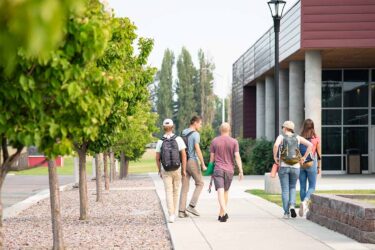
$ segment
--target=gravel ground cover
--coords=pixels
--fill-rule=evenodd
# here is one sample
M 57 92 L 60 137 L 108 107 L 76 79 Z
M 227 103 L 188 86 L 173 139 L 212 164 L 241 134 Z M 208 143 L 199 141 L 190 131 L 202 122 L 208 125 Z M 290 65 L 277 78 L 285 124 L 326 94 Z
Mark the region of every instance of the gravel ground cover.
M 114 190 L 103 193 L 103 202 L 99 203 L 95 202 L 95 191 L 89 191 L 89 213 L 90 217 L 88 221 L 79 221 L 79 196 L 78 189 L 61 192 L 62 215 L 64 232 L 64 241 L 67 249 L 171 249 L 172 245 L 160 203 L 155 190 Z M 49 199 L 44 199 L 15 217 L 4 221 L 5 249 L 52 249 L 52 236 Z M 111 182 L 111 187 L 121 188 L 126 187 L 149 187 L 153 186 L 152 180 L 146 176 L 131 176 L 128 180 Z M 95 183 L 89 181 L 88 189 L 94 189 Z

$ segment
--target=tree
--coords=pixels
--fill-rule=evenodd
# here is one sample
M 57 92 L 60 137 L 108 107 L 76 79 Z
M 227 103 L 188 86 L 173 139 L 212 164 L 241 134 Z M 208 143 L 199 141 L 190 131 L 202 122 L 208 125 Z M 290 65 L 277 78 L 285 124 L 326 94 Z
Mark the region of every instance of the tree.
M 218 131 L 219 126 L 222 124 L 223 119 L 222 115 L 222 111 L 223 99 L 215 95 L 214 97 L 215 103 L 215 113 L 213 123 L 213 128 Z M 229 119 L 228 112 L 230 103 L 229 98 L 226 98 L 224 99 L 225 103 L 225 114 L 224 114 L 227 119 Z
M 59 249 L 64 247 L 62 236 L 58 182 L 53 159 L 57 154 L 69 152 L 69 142 L 64 138 L 53 138 L 53 143 L 46 145 L 42 143 L 44 138 L 48 138 L 53 133 L 54 127 L 49 130 L 45 130 L 49 121 L 45 116 L 45 108 L 49 108 L 49 96 L 45 93 L 41 93 L 46 84 L 41 84 L 34 79 L 34 75 L 39 75 L 37 65 L 45 64 L 53 58 L 53 49 L 60 44 L 67 19 L 72 15 L 78 15 L 77 7 L 82 1 L 39 1 L 1 1 L 0 6 L 0 103 L 2 110 L 0 117 L 0 134 L 2 158 L 0 172 L 0 192 L 6 176 L 9 171 L 18 171 L 28 167 L 28 163 L 17 164 L 24 146 L 39 145 L 49 159 L 48 169 L 49 173 L 51 210 L 53 230 L 53 243 L 54 249 Z M 0 228 L 1 226 L 0 248 L 3 248 L 2 221 L 2 207 L 0 203 Z M 8 146 L 15 148 L 15 153 L 9 154 Z M 23 162 L 26 158 L 24 154 L 20 162 Z M 48 10 L 49 14 L 45 15 Z
M 125 50 L 118 48 L 116 43 L 112 43 L 108 50 L 109 40 L 115 38 L 120 40 L 124 37 L 111 36 L 113 18 L 104 9 L 102 4 L 97 0 L 87 0 L 85 4 L 85 9 L 82 13 L 74 12 L 69 13 L 69 19 L 65 25 L 64 40 L 59 42 L 57 48 L 41 53 L 41 57 L 29 55 L 26 47 L 18 47 L 17 53 L 11 55 L 9 65 L 13 64 L 10 70 L 0 65 L 0 105 L 3 109 L 0 115 L 0 131 L 1 149 L 3 157 L 0 172 L 0 191 L 6 175 L 9 171 L 25 168 L 27 164 L 20 166 L 16 164 L 24 147 L 32 145 L 37 146 L 49 159 L 49 170 L 51 209 L 53 231 L 54 249 L 60 249 L 64 248 L 62 233 L 59 196 L 59 186 L 53 159 L 58 155 L 70 154 L 74 147 L 78 152 L 80 159 L 80 219 L 86 219 L 88 214 L 86 172 L 86 154 L 90 143 L 97 141 L 101 131 L 113 111 L 114 107 L 125 111 L 114 114 L 125 118 L 136 111 L 138 104 L 149 98 L 146 82 L 151 80 L 154 73 L 153 69 L 146 67 L 147 59 L 152 47 L 152 40 L 140 38 L 138 42 L 139 49 L 136 57 L 132 45 L 136 36 L 130 22 L 118 26 L 126 36 Z M 118 60 L 113 59 L 119 55 L 110 53 L 114 51 L 118 51 L 127 55 Z M 8 150 L 8 145 L 15 148 L 16 152 L 10 156 Z M 127 102 L 115 102 L 119 97 Z M 0 217 L 3 209 L 0 205 Z M 3 242 L 1 237 L 0 242 L 0 249 Z M 104 64 L 107 59 L 108 65 Z
M 196 86 L 197 76 L 197 71 L 193 64 L 191 56 L 187 49 L 183 47 L 180 55 L 179 56 L 177 64 L 178 78 L 176 90 L 177 98 L 177 110 L 178 108 L 177 117 L 177 130 L 180 131 L 185 127 L 189 125 L 189 121 L 192 116 L 196 114 L 196 103 L 194 99 L 194 86 Z
M 167 118 L 172 118 L 173 114 L 173 75 L 174 55 L 172 51 L 170 49 L 165 50 L 162 64 L 160 71 L 158 73 L 159 83 L 157 91 L 157 109 L 159 116 L 158 125 L 161 129 L 162 125 L 162 121 Z
M 198 87 L 196 88 L 196 92 L 197 97 L 195 98 L 198 104 L 197 107 L 197 112 L 202 116 L 203 124 L 211 127 L 214 119 L 215 111 L 215 97 L 213 91 L 213 82 L 214 78 L 213 75 L 213 71 L 215 67 L 213 63 L 207 58 L 202 50 L 199 50 L 198 54 L 199 60 L 199 65 L 200 67 L 199 72 L 199 76 Z
M 136 27 L 131 22 L 128 18 L 113 18 L 111 23 L 112 31 L 112 36 L 104 55 L 98 62 L 99 67 L 109 75 L 119 77 L 122 83 L 114 95 L 114 101 L 111 107 L 111 111 L 103 124 L 99 127 L 99 135 L 97 139 L 88 143 L 90 150 L 96 154 L 101 152 L 105 152 L 104 157 L 105 159 L 108 151 L 111 156 L 112 149 L 121 138 L 122 133 L 128 133 L 128 129 L 129 125 L 128 118 L 138 112 L 137 105 L 149 102 L 148 84 L 152 81 L 155 70 L 146 66 L 147 60 L 152 48 L 153 44 L 152 40 L 141 38 L 138 41 L 139 50 L 138 55 L 134 55 L 134 51 L 132 46 L 137 36 L 135 32 Z M 106 185 L 108 187 L 108 172 L 106 168 L 106 164 L 104 164 L 105 169 Z M 111 163 L 112 167 L 112 175 L 113 173 L 113 163 Z M 98 189 L 97 194 L 101 194 Z
M 150 104 L 144 103 L 139 103 L 133 116 L 128 117 L 128 126 L 126 130 L 121 135 L 121 137 L 115 147 L 115 150 L 120 157 L 121 161 L 120 168 L 120 179 L 123 179 L 127 177 L 128 171 L 129 161 L 134 160 L 138 160 L 144 154 L 145 150 L 145 145 L 153 141 L 154 139 L 152 133 L 157 131 L 156 123 L 157 119 L 156 114 L 150 112 L 151 108 Z

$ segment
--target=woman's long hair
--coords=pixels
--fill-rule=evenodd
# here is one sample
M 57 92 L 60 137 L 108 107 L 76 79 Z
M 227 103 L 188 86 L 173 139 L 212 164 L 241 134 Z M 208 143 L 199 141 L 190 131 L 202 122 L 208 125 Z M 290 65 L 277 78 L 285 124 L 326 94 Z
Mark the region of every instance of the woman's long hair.
M 301 136 L 307 139 L 312 138 L 313 138 L 317 137 L 316 132 L 315 134 L 314 123 L 311 119 L 306 119 L 303 123 L 302 129 Z

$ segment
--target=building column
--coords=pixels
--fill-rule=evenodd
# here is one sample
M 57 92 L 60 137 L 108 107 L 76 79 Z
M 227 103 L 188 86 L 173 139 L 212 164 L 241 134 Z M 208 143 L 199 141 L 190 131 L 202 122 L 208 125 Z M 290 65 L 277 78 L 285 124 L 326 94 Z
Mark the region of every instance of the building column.
M 305 100 L 305 117 L 313 120 L 315 126 L 315 130 L 318 136 L 321 137 L 321 125 L 322 121 L 321 117 L 322 113 L 321 109 L 322 97 L 322 60 L 321 56 L 320 51 L 306 51 L 305 58 L 306 67 L 305 74 L 305 94 L 304 92 Z
M 265 135 L 266 139 L 270 141 L 274 141 L 275 139 L 275 95 L 274 84 L 274 80 L 272 76 L 266 76 L 265 85 Z
M 280 133 L 281 133 L 281 127 L 284 121 L 289 120 L 289 74 L 288 70 L 284 69 L 286 70 L 280 70 L 279 75 L 279 124 L 277 125 Z
M 264 81 L 260 80 L 259 79 L 256 83 L 256 138 L 259 139 L 263 137 L 265 137 L 265 85 Z
M 299 134 L 301 126 L 304 120 L 304 65 L 303 61 L 291 61 L 289 65 L 289 119 L 295 123 L 295 132 Z

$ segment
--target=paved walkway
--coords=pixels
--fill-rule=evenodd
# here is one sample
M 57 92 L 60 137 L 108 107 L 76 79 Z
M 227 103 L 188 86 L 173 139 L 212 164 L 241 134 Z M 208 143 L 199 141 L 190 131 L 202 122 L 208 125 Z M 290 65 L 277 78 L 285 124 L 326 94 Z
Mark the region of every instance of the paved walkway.
M 38 176 L 8 175 L 5 180 L 4 186 L 2 192 L 2 197 L 3 207 L 6 208 L 11 206 L 27 198 L 36 194 L 41 191 L 49 188 L 48 175 L 44 176 Z M 59 176 L 59 185 L 65 185 L 73 182 L 75 177 L 71 176 Z
M 221 223 L 217 221 L 218 207 L 215 190 L 210 195 L 207 191 L 209 179 L 205 176 L 205 187 L 197 207 L 201 214 L 200 218 L 191 216 L 187 219 L 176 219 L 176 222 L 168 225 L 175 250 L 186 249 L 283 249 L 291 250 L 296 249 L 343 249 L 347 250 L 368 249 L 375 249 L 373 245 L 361 244 L 349 238 L 301 218 L 287 220 L 281 219 L 282 209 L 274 204 L 244 192 L 248 188 L 263 188 L 263 176 L 251 176 L 240 182 L 235 178 L 230 191 L 228 209 L 229 219 L 227 223 Z M 338 189 L 375 188 L 374 176 L 336 177 L 338 176 L 319 179 L 320 189 Z M 165 213 L 166 209 L 165 195 L 162 180 L 155 174 L 149 174 L 153 179 Z M 190 186 L 193 190 L 194 186 L 192 181 Z

